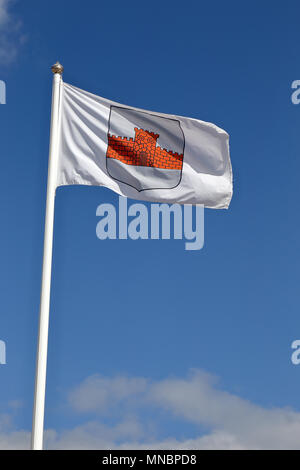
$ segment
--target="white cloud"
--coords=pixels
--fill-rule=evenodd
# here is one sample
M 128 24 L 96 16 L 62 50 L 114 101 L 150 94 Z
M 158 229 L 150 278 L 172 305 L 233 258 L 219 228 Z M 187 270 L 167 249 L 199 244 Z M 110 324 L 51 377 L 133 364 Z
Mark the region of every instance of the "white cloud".
M 69 394 L 69 401 L 74 410 L 81 412 L 91 412 L 102 413 L 109 410 L 118 404 L 123 403 L 124 406 L 128 405 L 140 395 L 146 392 L 147 382 L 144 378 L 130 378 L 123 376 L 118 376 L 114 378 L 106 378 L 96 374 L 87 378 L 87 379 Z
M 206 437 L 206 446 L 227 446 L 229 442 L 238 448 L 253 449 L 300 449 L 300 413 L 284 408 L 267 409 L 252 403 L 233 394 L 218 389 L 215 380 L 209 375 L 196 370 L 188 379 L 170 379 L 164 380 L 154 385 L 151 391 L 151 396 L 158 406 L 163 407 L 170 412 L 190 422 L 211 428 L 211 434 Z
M 59 432 L 47 430 L 45 434 L 46 448 L 69 449 L 300 449 L 300 413 L 289 409 L 281 408 L 268 409 L 257 405 L 219 388 L 216 379 L 209 374 L 195 370 L 186 378 L 169 378 L 155 382 L 138 377 L 130 378 L 121 376 L 110 378 L 94 375 L 84 381 L 69 394 L 68 401 L 74 413 L 80 413 L 80 418 L 91 415 L 98 416 L 97 421 L 87 420 L 87 422 L 72 429 Z M 165 419 L 169 416 L 173 423 L 176 418 L 199 428 L 199 437 L 178 439 L 175 430 L 170 437 L 158 438 L 157 427 L 153 424 L 157 420 L 158 425 L 162 411 Z M 14 430 L 10 416 L 1 416 L 0 421 L 0 448 L 29 448 L 30 432 Z M 103 424 L 113 413 L 116 418 L 113 425 Z
M 0 0 L 0 26 L 6 25 L 9 20 L 8 7 L 10 0 Z
M 139 440 L 144 434 L 142 426 L 133 418 L 121 421 L 114 426 L 107 426 L 97 422 L 89 422 L 73 429 L 62 433 L 57 433 L 53 431 L 48 432 L 45 438 L 45 443 L 47 448 L 56 449 L 106 449 L 117 448 L 125 442 L 131 443 Z
M 17 449 L 28 449 L 30 444 L 30 432 L 22 430 L 16 430 L 13 425 L 12 416 L 3 413 L 0 417 L 0 449 L 10 450 Z
M 11 63 L 15 58 L 17 54 L 18 50 L 20 46 L 24 40 L 24 35 L 21 34 L 21 25 L 20 21 L 17 21 L 14 16 L 10 13 L 10 9 L 11 5 L 16 1 L 14 0 L 0 0 L 0 64 L 6 65 Z

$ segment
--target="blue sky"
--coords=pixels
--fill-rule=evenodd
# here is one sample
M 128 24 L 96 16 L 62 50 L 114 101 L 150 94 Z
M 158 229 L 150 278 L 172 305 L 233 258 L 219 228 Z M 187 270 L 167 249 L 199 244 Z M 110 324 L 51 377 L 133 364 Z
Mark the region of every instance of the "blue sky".
M 210 121 L 229 132 L 234 179 L 234 195 L 229 211 L 205 210 L 205 245 L 202 251 L 186 252 L 182 241 L 120 240 L 100 241 L 96 236 L 96 207 L 103 202 L 118 203 L 118 196 L 105 188 L 67 187 L 57 190 L 55 225 L 46 412 L 47 446 L 57 448 L 180 446 L 204 448 L 299 448 L 300 417 L 299 386 L 300 367 L 291 364 L 291 342 L 300 337 L 299 306 L 299 130 L 300 106 L 291 104 L 291 83 L 299 78 L 299 4 L 294 1 L 284 3 L 187 1 L 143 2 L 57 1 L 1 1 L 0 6 L 0 78 L 7 84 L 7 104 L 0 106 L 1 134 L 0 240 L 1 278 L 0 339 L 7 343 L 7 364 L 0 367 L 0 448 L 28 446 L 32 410 L 43 241 L 51 93 L 51 65 L 58 59 L 65 67 L 64 80 L 88 91 L 128 105 Z

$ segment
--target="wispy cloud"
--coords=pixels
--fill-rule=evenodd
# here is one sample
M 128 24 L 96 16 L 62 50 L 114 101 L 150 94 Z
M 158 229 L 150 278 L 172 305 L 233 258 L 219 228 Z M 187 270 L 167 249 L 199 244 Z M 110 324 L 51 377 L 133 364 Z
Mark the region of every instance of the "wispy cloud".
M 21 22 L 14 17 L 11 13 L 10 9 L 12 5 L 17 0 L 0 0 L 0 65 L 7 65 L 11 63 L 16 57 L 20 46 L 24 40 L 24 36 L 21 31 Z
M 69 402 L 75 411 L 80 412 L 91 412 L 99 414 L 107 413 L 113 408 L 120 405 L 129 407 L 130 403 L 136 406 L 138 398 L 144 395 L 147 391 L 147 381 L 143 378 L 131 378 L 123 376 L 119 376 L 112 378 L 106 378 L 97 374 L 87 378 L 85 381 L 69 393 Z
M 88 378 L 68 394 L 68 405 L 74 414 L 79 412 L 81 421 L 85 418 L 85 424 L 60 432 L 48 429 L 45 434 L 45 441 L 48 448 L 67 449 L 296 449 L 300 450 L 300 413 L 286 408 L 265 408 L 219 388 L 217 380 L 209 374 L 196 370 L 184 378 L 168 378 L 158 381 L 153 381 L 140 377 L 130 377 L 121 376 L 109 378 L 96 375 Z M 30 432 L 14 430 L 10 416 L 1 416 L 0 421 L 0 448 L 29 448 Z M 199 429 L 198 436 L 181 438 L 176 434 L 175 427 L 173 433 L 162 438 L 153 424 L 163 411 L 164 421 L 168 416 L 172 423 L 177 419 L 193 425 L 193 429 Z M 114 414 L 113 424 L 103 424 Z
M 0 26 L 2 26 L 8 23 L 9 19 L 8 9 L 8 5 L 10 2 L 10 0 L 0 0 Z

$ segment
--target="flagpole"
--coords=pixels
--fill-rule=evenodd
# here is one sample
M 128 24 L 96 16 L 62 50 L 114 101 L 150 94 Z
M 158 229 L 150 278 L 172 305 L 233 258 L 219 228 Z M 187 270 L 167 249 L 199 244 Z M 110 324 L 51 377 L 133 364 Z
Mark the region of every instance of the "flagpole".
M 63 67 L 58 62 L 52 66 L 53 80 L 51 118 L 50 141 L 48 171 L 48 176 L 45 223 L 44 246 L 40 308 L 38 342 L 36 364 L 35 388 L 33 413 L 32 434 L 31 446 L 32 450 L 43 450 L 44 415 L 46 384 L 47 357 L 48 341 L 49 317 L 52 258 L 53 234 L 56 182 L 58 157 L 59 131 L 61 86 Z

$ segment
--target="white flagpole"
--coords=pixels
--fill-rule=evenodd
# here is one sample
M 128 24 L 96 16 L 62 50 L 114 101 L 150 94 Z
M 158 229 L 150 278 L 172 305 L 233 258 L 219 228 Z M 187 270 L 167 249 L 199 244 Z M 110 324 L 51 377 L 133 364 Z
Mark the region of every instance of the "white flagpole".
M 35 392 L 34 399 L 32 431 L 32 439 L 31 446 L 33 450 L 43 450 L 44 413 L 45 403 L 46 379 L 48 338 L 50 295 L 52 260 L 53 230 L 56 183 L 58 155 L 60 111 L 62 74 L 64 69 L 61 64 L 57 63 L 52 66 L 53 80 L 51 121 L 50 140 L 47 193 L 45 223 L 43 264 L 42 277 L 38 344 L 36 364 Z

